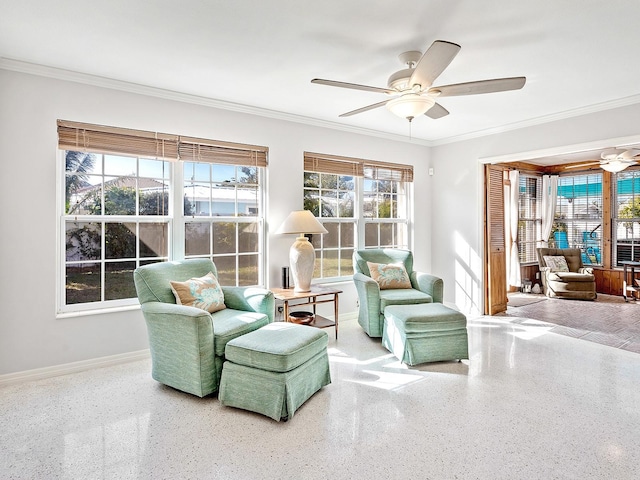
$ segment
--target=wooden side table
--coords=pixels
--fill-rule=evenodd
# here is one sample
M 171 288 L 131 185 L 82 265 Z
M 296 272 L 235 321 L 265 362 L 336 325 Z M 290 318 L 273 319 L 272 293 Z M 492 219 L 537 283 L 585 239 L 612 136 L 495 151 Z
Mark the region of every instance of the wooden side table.
M 335 327 L 336 341 L 338 337 L 338 329 L 339 295 L 343 291 L 335 288 L 320 286 L 312 286 L 311 291 L 307 292 L 298 293 L 291 289 L 274 288 L 270 289 L 274 295 L 275 299 L 283 302 L 283 311 L 284 321 L 289 321 L 289 312 L 291 307 L 307 305 L 313 305 L 314 320 L 308 325 L 320 328 Z M 334 303 L 334 321 L 316 314 L 316 305 L 325 303 Z
M 636 283 L 636 277 L 640 278 L 640 262 L 630 261 L 624 261 L 620 263 L 624 266 L 623 279 L 623 295 L 625 302 L 629 302 L 628 295 L 634 300 L 638 299 L 636 295 L 640 290 L 640 284 Z

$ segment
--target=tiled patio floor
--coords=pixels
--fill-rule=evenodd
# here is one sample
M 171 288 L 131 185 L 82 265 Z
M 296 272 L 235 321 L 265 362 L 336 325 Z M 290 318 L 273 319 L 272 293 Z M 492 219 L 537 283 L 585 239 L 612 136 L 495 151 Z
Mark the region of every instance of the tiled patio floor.
M 632 301 L 626 303 L 622 297 L 600 294 L 595 301 L 588 301 L 548 298 L 541 295 L 515 293 L 509 295 L 510 303 L 517 306 L 508 306 L 507 311 L 497 315 L 533 319 L 555 325 L 549 330 L 554 333 L 590 341 L 634 352 L 640 353 L 640 302 Z

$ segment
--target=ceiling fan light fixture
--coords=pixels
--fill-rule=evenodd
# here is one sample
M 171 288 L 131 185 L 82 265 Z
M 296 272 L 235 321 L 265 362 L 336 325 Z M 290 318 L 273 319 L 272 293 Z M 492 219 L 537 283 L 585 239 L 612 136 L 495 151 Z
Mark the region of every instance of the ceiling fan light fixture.
M 389 101 L 386 105 L 389 110 L 398 117 L 405 118 L 414 118 L 424 114 L 435 104 L 435 100 L 429 96 L 425 96 L 413 93 L 409 93 Z
M 615 159 L 600 165 L 602 169 L 612 173 L 616 173 L 620 172 L 624 170 L 628 167 L 636 163 L 637 162 L 632 162 L 624 161 L 617 159 Z

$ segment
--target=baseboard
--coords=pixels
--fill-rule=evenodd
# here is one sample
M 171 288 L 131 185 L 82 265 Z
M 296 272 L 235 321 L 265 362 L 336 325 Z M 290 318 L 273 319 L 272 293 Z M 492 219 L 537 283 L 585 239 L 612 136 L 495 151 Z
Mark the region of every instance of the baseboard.
M 30 370 L 8 374 L 0 375 L 0 387 L 9 385 L 50 378 L 62 375 L 70 374 L 97 368 L 112 366 L 139 360 L 150 358 L 150 351 L 147 349 L 138 351 L 98 358 Z M 357 312 L 351 312 L 340 315 L 340 321 L 356 320 L 358 315 Z
M 4 386 L 49 378 L 88 370 L 92 369 L 117 365 L 150 358 L 150 350 L 143 350 L 103 357 L 36 369 L 2 375 L 0 375 L 0 387 Z

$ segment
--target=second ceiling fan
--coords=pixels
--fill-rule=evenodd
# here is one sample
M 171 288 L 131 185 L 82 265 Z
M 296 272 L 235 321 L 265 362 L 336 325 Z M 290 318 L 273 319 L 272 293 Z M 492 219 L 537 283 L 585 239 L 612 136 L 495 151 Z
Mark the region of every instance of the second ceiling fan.
M 578 168 L 598 165 L 603 169 L 613 173 L 621 172 L 630 166 L 637 164 L 640 157 L 640 149 L 634 148 L 613 148 L 602 151 L 600 156 L 601 160 L 583 162 L 570 165 L 566 168 Z
M 526 77 L 515 77 L 492 79 L 438 86 L 433 86 L 434 82 L 452 61 L 461 49 L 460 45 L 436 39 L 424 54 L 417 51 L 405 52 L 399 56 L 400 61 L 408 67 L 390 75 L 386 88 L 315 78 L 312 83 L 386 94 L 393 98 L 341 114 L 340 117 L 347 117 L 385 106 L 396 115 L 409 120 L 423 114 L 433 119 L 438 119 L 450 113 L 435 100 L 440 97 L 460 96 L 498 92 L 521 89 L 526 81 Z

